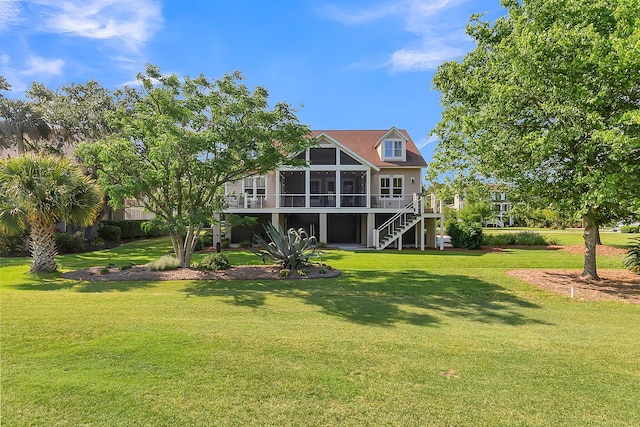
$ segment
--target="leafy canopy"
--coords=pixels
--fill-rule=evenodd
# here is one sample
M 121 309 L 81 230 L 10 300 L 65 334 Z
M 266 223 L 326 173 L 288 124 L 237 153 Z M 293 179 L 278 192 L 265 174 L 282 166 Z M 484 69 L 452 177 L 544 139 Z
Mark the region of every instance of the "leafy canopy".
M 225 183 L 274 170 L 280 164 L 299 164 L 294 156 L 311 144 L 308 127 L 299 123 L 294 111 L 285 103 L 278 103 L 271 109 L 268 103 L 268 92 L 260 86 L 252 90 L 240 83 L 242 76 L 238 71 L 214 81 L 202 75 L 181 80 L 175 75 L 163 75 L 157 67 L 148 65 L 145 74 L 139 74 L 140 89 L 126 91 L 124 100 L 110 117 L 110 126 L 116 131 L 98 144 L 81 144 L 77 152 L 87 166 L 95 168 L 113 206 L 122 206 L 128 198 L 138 199 L 147 210 L 155 214 L 154 225 L 172 234 L 176 255 L 185 267 L 202 224 L 210 223 L 213 212 L 220 209 L 219 198 Z
M 439 67 L 433 83 L 442 94 L 443 116 L 433 132 L 441 137 L 430 174 L 456 170 L 458 175 L 508 183 L 514 195 L 519 193 L 543 206 L 553 205 L 563 211 L 570 210 L 579 215 L 593 214 L 599 222 L 627 215 L 639 208 L 640 184 L 640 10 L 636 0 L 571 0 L 560 2 L 550 0 L 502 1 L 509 14 L 491 24 L 474 15 L 467 31 L 477 44 L 476 49 L 465 56 L 461 62 L 446 62 Z
M 433 80 L 435 88 L 441 92 L 442 118 L 433 131 L 440 139 L 430 171 L 431 177 L 444 172 L 455 172 L 454 179 L 477 179 L 509 185 L 511 197 L 529 200 L 531 205 L 551 206 L 563 212 L 573 212 L 585 222 L 585 268 L 589 257 L 594 265 L 584 271 L 595 278 L 595 241 L 593 235 L 598 225 L 613 219 L 629 216 L 640 211 L 640 31 L 640 11 L 637 0 L 502 0 L 508 14 L 492 24 L 474 15 L 467 31 L 478 45 L 459 62 L 446 62 L 439 67 Z

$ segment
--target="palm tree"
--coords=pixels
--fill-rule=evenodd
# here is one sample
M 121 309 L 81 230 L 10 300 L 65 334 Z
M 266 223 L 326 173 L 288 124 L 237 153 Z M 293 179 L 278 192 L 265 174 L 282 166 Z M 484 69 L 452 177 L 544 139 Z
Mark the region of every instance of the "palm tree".
M 56 249 L 54 237 L 54 226 L 57 222 L 66 221 L 73 224 L 83 226 L 89 225 L 94 221 L 102 201 L 102 195 L 98 187 L 75 165 L 67 158 L 29 154 L 22 157 L 0 160 L 0 231 L 10 234 L 20 232 L 28 227 L 30 231 L 30 250 L 33 259 L 30 272 L 49 272 L 57 270 Z

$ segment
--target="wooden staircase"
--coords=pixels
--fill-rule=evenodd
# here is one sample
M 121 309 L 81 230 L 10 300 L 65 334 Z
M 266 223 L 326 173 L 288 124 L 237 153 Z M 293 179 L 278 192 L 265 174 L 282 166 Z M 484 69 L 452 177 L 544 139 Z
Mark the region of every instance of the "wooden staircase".
M 398 240 L 401 236 L 422 220 L 423 212 L 423 199 L 419 196 L 414 194 L 413 200 L 406 206 L 379 227 L 374 230 L 374 242 L 376 250 L 382 250 Z

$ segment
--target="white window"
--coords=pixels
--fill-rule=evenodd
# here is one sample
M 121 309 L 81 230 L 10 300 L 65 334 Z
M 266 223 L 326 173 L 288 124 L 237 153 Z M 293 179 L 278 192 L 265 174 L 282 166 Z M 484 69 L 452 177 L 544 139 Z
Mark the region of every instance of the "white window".
M 389 160 L 393 159 L 398 160 L 404 160 L 405 156 L 404 153 L 404 141 L 400 140 L 384 140 L 383 150 L 384 160 Z
M 263 197 L 266 195 L 266 177 L 262 176 L 256 177 L 251 177 L 243 179 L 243 191 L 248 198 L 252 198 Z
M 381 198 L 399 198 L 403 197 L 404 190 L 403 187 L 403 176 L 380 176 L 380 192 Z

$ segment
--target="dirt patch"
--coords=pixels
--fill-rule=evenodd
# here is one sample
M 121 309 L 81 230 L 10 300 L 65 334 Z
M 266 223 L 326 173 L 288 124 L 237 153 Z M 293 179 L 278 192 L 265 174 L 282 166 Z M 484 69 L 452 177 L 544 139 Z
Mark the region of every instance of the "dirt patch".
M 531 269 L 529 270 L 515 270 L 506 272 L 506 274 L 533 285 L 567 296 L 571 296 L 571 288 L 573 287 L 574 298 L 579 300 L 598 301 L 612 300 L 640 304 L 640 275 L 627 270 L 600 270 L 598 274 L 602 280 L 596 281 L 579 278 L 581 270 L 551 270 L 547 269 L 543 270 Z
M 96 282 L 117 281 L 152 281 L 175 280 L 254 280 L 277 279 L 308 279 L 336 277 L 341 274 L 339 270 L 315 266 L 298 269 L 307 273 L 300 276 L 296 271 L 291 271 L 286 277 L 280 273 L 281 268 L 274 266 L 246 265 L 233 267 L 227 270 L 213 271 L 208 271 L 189 268 L 180 268 L 175 270 L 161 271 L 151 271 L 147 266 L 137 266 L 124 270 L 120 270 L 116 267 L 110 268 L 106 274 L 100 274 L 104 267 L 95 267 L 73 271 L 62 274 L 63 278 Z

